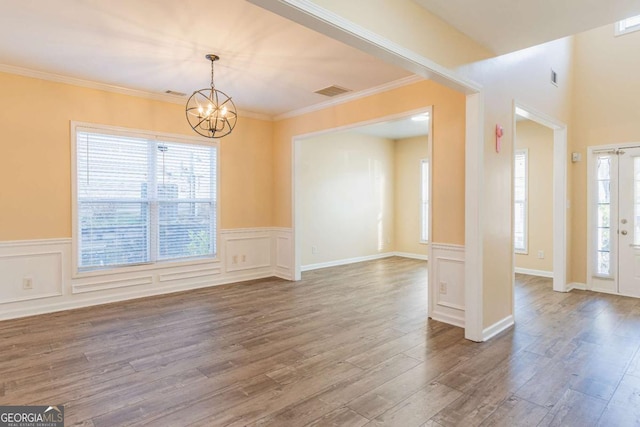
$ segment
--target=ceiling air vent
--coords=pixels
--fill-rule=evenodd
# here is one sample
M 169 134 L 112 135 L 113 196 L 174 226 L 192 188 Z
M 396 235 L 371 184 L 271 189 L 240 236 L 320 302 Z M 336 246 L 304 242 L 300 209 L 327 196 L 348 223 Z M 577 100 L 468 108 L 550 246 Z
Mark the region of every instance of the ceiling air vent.
M 334 85 L 315 91 L 314 93 L 330 97 L 332 97 L 346 93 L 352 91 L 349 89 L 344 88 Z
M 166 90 L 165 93 L 170 95 L 181 96 L 186 96 L 186 94 L 181 92 L 170 90 Z

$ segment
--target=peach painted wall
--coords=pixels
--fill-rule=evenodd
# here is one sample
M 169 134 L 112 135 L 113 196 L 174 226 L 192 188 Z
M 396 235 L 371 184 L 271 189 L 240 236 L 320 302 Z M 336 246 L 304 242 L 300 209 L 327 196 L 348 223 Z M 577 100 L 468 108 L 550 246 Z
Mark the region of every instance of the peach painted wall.
M 613 24 L 575 35 L 576 57 L 576 82 L 573 101 L 573 119 L 574 137 L 569 151 L 582 153 L 582 161 L 570 165 L 569 172 L 573 182 L 571 195 L 572 215 L 572 246 L 574 250 L 571 258 L 572 264 L 572 281 L 583 284 L 587 282 L 587 190 L 587 148 L 591 146 L 628 143 L 640 143 L 640 60 L 638 54 L 640 50 L 640 31 L 614 37 Z
M 517 121 L 516 128 L 516 149 L 527 149 L 528 159 L 528 254 L 516 253 L 515 258 L 515 267 L 549 272 L 553 272 L 553 156 L 554 134 L 553 130 L 530 120 Z M 542 260 L 538 256 L 538 252 L 542 250 L 544 254 Z
M 396 89 L 303 115 L 274 122 L 274 190 L 273 213 L 274 225 L 280 227 L 292 227 L 292 141 L 294 137 L 358 123 L 433 105 L 433 241 L 439 243 L 464 244 L 464 189 L 465 95 L 431 81 L 426 80 Z
M 71 237 L 71 169 L 70 120 L 132 128 L 189 135 L 195 135 L 186 123 L 183 106 L 179 105 L 9 74 L 0 73 L 0 86 L 3 92 L 0 102 L 0 127 L 2 131 L 0 165 L 0 241 Z M 272 198 L 272 170 L 271 147 L 272 123 L 241 117 L 233 134 L 221 141 L 220 148 L 221 186 L 220 195 L 222 228 L 271 226 Z

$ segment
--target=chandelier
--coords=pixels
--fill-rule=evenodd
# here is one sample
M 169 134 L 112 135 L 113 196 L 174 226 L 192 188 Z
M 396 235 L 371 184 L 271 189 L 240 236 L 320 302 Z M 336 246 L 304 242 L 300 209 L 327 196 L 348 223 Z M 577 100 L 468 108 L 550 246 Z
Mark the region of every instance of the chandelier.
M 230 96 L 219 90 L 215 89 L 214 78 L 214 62 L 219 60 L 219 56 L 213 54 L 209 54 L 205 57 L 211 61 L 211 81 L 210 88 L 195 90 L 188 100 L 186 106 L 186 116 L 190 126 L 196 132 L 204 137 L 213 138 L 221 138 L 231 133 L 236 124 L 237 118 L 236 108 Z

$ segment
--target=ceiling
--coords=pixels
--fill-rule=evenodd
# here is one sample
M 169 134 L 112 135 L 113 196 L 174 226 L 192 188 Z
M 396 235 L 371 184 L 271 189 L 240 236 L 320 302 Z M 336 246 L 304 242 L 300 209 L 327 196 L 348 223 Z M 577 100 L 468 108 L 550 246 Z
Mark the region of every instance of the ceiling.
M 368 125 L 361 126 L 353 130 L 354 132 L 377 137 L 395 140 L 419 136 L 426 136 L 429 132 L 429 119 L 417 121 L 412 117 L 429 117 L 423 113 L 415 116 Z
M 334 84 L 357 92 L 409 77 L 410 73 L 242 0 L 192 0 L 186 1 L 164 0 L 23 0 L 3 2 L 0 17 L 0 64 L 18 67 L 154 93 L 162 93 L 169 90 L 191 94 L 194 90 L 208 87 L 210 83 L 210 62 L 204 58 L 206 53 L 217 53 L 221 58 L 215 69 L 216 88 L 230 94 L 239 109 L 273 116 L 321 103 L 331 99 L 312 92 Z
M 605 25 L 626 18 L 640 14 L 640 1 L 636 0 L 486 0 L 479 1 L 458 0 L 413 0 L 473 39 L 499 54 L 503 54 L 543 43 Z
M 216 65 L 216 88 L 232 95 L 238 108 L 272 117 L 321 104 L 332 99 L 312 92 L 334 84 L 358 92 L 410 78 L 411 73 L 265 10 L 244 0 L 192 0 L 179 2 L 174 0 L 23 0 L 3 2 L 0 17 L 0 70 L 16 67 L 157 94 L 170 90 L 187 94 L 210 85 L 210 63 L 203 57 L 208 53 L 216 53 L 222 58 Z M 414 0 L 473 38 L 500 53 L 534 45 L 640 13 L 640 0 L 528 0 L 488 0 L 471 2 L 466 0 Z M 185 102 L 187 97 L 175 97 L 176 102 Z

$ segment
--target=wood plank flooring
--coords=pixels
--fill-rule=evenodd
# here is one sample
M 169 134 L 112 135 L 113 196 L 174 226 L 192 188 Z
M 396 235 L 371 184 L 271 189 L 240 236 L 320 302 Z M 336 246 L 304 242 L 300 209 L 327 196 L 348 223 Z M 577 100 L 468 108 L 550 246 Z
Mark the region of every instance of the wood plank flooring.
M 564 294 L 552 292 L 550 280 L 517 275 L 516 327 L 481 345 L 464 340 L 463 330 L 426 318 L 426 263 L 400 257 L 304 273 L 301 283 L 272 279 L 218 287 L 22 319 L 0 322 L 0 405 L 35 404 L 65 404 L 66 426 L 106 427 L 135 425 L 172 426 L 397 426 L 640 426 L 640 300 L 581 291 Z

